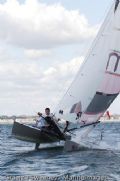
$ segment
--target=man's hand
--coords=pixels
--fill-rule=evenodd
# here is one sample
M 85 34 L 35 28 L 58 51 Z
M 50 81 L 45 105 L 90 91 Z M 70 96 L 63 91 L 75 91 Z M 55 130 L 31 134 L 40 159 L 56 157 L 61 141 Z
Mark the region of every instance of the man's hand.
M 38 112 L 37 114 L 40 116 L 42 116 L 42 113 Z

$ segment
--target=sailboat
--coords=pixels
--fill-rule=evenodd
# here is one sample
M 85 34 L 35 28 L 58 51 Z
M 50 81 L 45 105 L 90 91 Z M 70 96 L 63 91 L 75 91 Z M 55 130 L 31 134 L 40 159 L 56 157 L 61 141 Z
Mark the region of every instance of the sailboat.
M 96 126 L 100 121 L 101 117 L 109 107 L 119 94 L 120 90 L 120 4 L 119 0 L 116 0 L 112 5 L 95 39 L 89 52 L 86 57 L 75 78 L 71 85 L 56 108 L 54 112 L 57 118 L 67 120 L 70 122 L 77 123 L 77 127 L 70 130 L 73 131 L 76 129 L 81 129 L 87 126 Z M 25 125 L 22 126 L 15 122 L 13 126 L 13 134 L 16 138 L 21 139 L 26 141 L 27 139 L 32 142 L 32 138 L 34 137 L 33 130 L 34 130 L 38 142 L 41 143 L 51 142 L 50 139 L 53 142 L 59 141 L 61 140 L 52 135 L 48 132 L 46 137 L 46 133 L 41 134 L 41 131 L 36 128 L 31 128 Z M 25 139 L 24 134 L 27 128 L 26 135 L 26 139 Z M 65 142 L 71 140 L 66 138 Z M 21 129 L 26 126 L 25 130 Z M 36 142 L 36 137 L 33 141 Z

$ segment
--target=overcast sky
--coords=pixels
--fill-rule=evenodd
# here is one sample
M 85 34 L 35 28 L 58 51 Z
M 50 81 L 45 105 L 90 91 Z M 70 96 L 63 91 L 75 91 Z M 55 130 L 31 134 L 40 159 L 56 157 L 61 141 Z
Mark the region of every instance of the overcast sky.
M 112 0 L 73 0 L 18 0 L 0 0 L 0 115 L 5 114 L 11 115 L 16 114 L 34 114 L 38 111 L 43 111 L 44 108 L 49 106 L 53 109 L 58 103 L 60 99 L 67 89 L 77 72 L 92 42 L 112 3 Z M 119 113 L 120 97 L 113 105 L 110 110 L 112 113 Z

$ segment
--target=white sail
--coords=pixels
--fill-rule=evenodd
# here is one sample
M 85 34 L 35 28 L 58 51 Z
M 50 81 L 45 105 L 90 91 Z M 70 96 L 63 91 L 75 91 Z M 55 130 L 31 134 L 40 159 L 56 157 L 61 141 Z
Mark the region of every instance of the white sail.
M 120 4 L 118 0 L 116 1 L 111 8 L 98 34 L 93 44 L 91 49 L 77 75 L 75 79 L 55 110 L 55 114 L 59 117 L 72 121 L 78 120 L 81 125 L 86 125 L 92 123 L 97 122 L 104 113 L 108 108 L 120 92 Z

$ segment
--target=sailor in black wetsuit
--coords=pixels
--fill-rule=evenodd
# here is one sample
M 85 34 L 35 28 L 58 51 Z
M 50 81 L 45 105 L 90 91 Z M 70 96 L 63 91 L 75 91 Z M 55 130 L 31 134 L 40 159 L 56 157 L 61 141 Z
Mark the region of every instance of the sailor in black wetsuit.
M 45 111 L 45 115 L 46 113 L 45 119 L 48 125 L 49 125 L 48 128 L 50 130 L 52 130 L 58 135 L 59 139 L 65 140 L 64 135 L 60 130 L 56 124 L 55 121 L 55 117 L 51 114 L 50 113 L 50 108 L 46 108 Z

